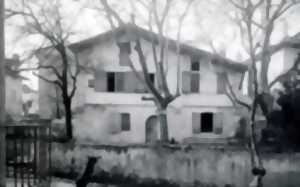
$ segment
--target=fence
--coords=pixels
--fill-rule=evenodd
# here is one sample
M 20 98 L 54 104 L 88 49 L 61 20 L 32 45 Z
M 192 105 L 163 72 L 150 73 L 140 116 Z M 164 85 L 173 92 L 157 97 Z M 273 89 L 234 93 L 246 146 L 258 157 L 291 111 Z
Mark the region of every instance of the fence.
M 7 178 L 12 179 L 15 187 L 22 186 L 20 187 L 29 186 L 37 186 L 37 185 L 45 182 L 50 184 L 50 175 L 48 175 L 48 171 L 50 171 L 51 165 L 51 128 L 49 120 L 38 120 L 24 120 L 20 122 L 16 123 L 11 123 L 6 125 L 6 172 Z

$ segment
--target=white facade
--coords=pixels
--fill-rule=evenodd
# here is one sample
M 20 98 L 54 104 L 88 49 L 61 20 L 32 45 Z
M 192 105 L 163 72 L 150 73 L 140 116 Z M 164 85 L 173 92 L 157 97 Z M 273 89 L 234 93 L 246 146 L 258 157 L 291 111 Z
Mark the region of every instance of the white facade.
M 17 120 L 21 118 L 22 114 L 22 79 L 14 77 L 12 77 L 8 75 L 6 75 L 5 80 L 6 88 L 5 93 L 6 91 L 6 112 L 9 116 L 15 120 Z
M 147 132 L 146 124 L 150 117 L 156 114 L 156 109 L 152 101 L 146 101 L 142 100 L 142 96 L 149 96 L 149 93 L 134 93 L 99 91 L 95 91 L 94 87 L 88 84 L 92 79 L 97 85 L 97 80 L 94 73 L 89 73 L 85 72 L 80 74 L 77 85 L 78 89 L 73 100 L 73 108 L 84 108 L 83 112 L 76 114 L 74 118 L 74 133 L 77 138 L 88 140 L 96 140 L 100 143 L 145 143 Z M 169 137 L 173 138 L 177 141 L 182 141 L 188 138 L 196 138 L 215 141 L 218 138 L 224 138 L 233 137 L 238 126 L 238 122 L 240 118 L 228 97 L 224 94 L 217 93 L 218 88 L 217 77 L 218 73 L 224 71 L 228 72 L 230 81 L 237 95 L 241 95 L 241 91 L 238 89 L 243 71 L 239 70 L 234 70 L 229 66 L 211 63 L 212 56 L 204 52 L 198 60 L 200 65 L 198 73 L 200 77 L 199 85 L 199 91 L 196 93 L 183 93 L 169 105 L 167 112 L 168 119 Z M 93 41 L 82 49 L 77 53 L 80 63 L 86 67 L 90 67 L 93 71 L 112 72 L 131 72 L 130 67 L 119 63 L 119 49 L 112 38 L 97 42 Z M 204 113 L 213 113 L 209 118 L 214 121 L 214 114 L 221 114 L 218 120 L 221 125 L 221 131 L 217 133 L 213 131 L 209 132 L 193 132 L 193 113 Z M 53 116 L 53 103 L 49 99 L 49 94 L 54 94 L 53 86 L 40 80 L 39 84 L 40 92 L 40 115 L 44 117 Z M 172 93 L 176 92 L 177 72 L 177 57 L 175 51 L 170 49 L 167 54 L 167 81 L 169 88 Z M 145 39 L 141 39 L 143 51 L 146 57 L 148 68 L 150 73 L 155 73 L 155 68 L 152 55 L 151 43 Z M 183 81 L 182 72 L 191 70 L 191 63 L 192 59 L 191 55 L 185 54 L 181 54 L 181 70 L 180 83 Z M 120 124 L 120 114 L 129 114 L 129 129 L 123 130 Z M 139 65 L 137 53 L 134 50 L 134 42 L 131 42 L 131 58 L 137 70 L 141 70 Z M 50 60 L 40 57 L 40 61 Z M 156 133 L 159 134 L 159 127 L 157 129 Z M 184 88 L 181 83 L 181 90 Z

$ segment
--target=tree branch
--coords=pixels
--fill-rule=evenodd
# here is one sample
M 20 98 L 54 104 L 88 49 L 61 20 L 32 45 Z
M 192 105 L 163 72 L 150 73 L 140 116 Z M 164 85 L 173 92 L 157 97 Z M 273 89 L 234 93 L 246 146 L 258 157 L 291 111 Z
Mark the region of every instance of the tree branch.
M 33 75 L 34 75 L 43 80 L 46 82 L 57 85 L 61 88 L 62 88 L 62 84 L 57 80 L 51 80 L 41 75 L 34 72 L 33 71 Z

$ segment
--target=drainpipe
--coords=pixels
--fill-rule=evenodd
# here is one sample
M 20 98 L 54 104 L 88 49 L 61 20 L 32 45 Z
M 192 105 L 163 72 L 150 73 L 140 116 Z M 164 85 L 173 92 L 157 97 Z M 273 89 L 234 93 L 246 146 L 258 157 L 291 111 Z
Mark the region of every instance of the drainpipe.
M 5 187 L 6 185 L 6 172 L 5 174 L 6 168 L 6 151 L 5 132 L 4 124 L 5 120 L 5 84 L 4 65 L 5 61 L 4 44 L 4 0 L 0 0 L 0 187 Z

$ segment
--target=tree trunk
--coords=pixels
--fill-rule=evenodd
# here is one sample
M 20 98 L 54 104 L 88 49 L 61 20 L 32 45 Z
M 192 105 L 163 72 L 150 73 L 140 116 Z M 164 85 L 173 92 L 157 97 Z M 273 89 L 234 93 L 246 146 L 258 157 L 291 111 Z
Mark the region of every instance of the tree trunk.
M 268 93 L 269 90 L 268 85 L 268 71 L 270 59 L 269 54 L 263 54 L 263 56 L 261 62 L 262 62 L 261 67 L 260 78 L 261 76 L 260 82 L 262 83 L 258 84 L 261 86 L 261 91 L 267 93 Z
M 71 101 L 71 99 L 69 98 L 64 98 L 65 115 L 65 119 L 66 131 L 66 135 L 68 139 L 72 139 L 73 138 L 73 134 L 72 119 Z
M 162 142 L 168 142 L 169 137 L 168 132 L 168 126 L 167 119 L 166 108 L 162 109 L 160 109 L 157 111 L 157 115 L 160 126 L 160 138 Z
M 251 113 L 250 126 L 251 127 L 250 132 L 250 149 L 252 168 L 252 173 L 254 177 L 253 181 L 251 182 L 249 186 L 252 187 L 263 187 L 263 178 L 266 173 L 266 171 L 263 165 L 263 163 L 260 155 L 259 152 L 256 135 L 255 132 L 255 117 L 256 111 L 258 104 L 257 98 L 255 98 L 256 100 L 253 105 Z
M 248 71 L 248 89 L 247 87 L 248 91 L 248 95 L 252 98 L 254 97 L 254 92 L 253 83 L 254 77 L 252 68 L 249 68 Z
M 5 84 L 4 65 L 5 61 L 4 48 L 5 47 L 4 40 L 4 0 L 0 0 L 0 187 L 5 187 L 6 185 L 6 168 L 5 170 L 6 164 L 6 152 L 5 131 L 4 127 L 5 120 Z

